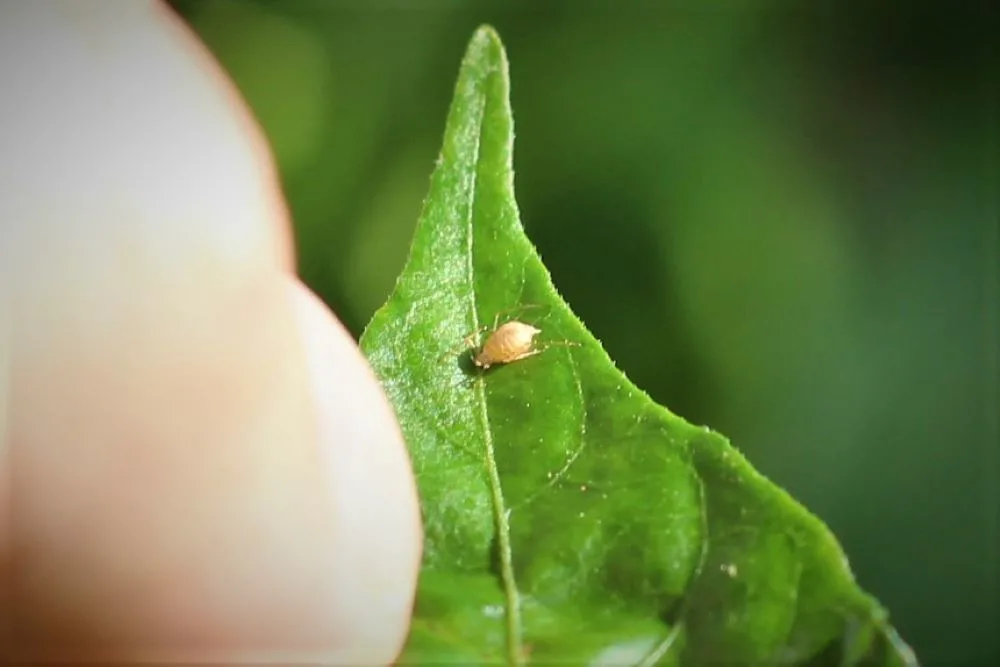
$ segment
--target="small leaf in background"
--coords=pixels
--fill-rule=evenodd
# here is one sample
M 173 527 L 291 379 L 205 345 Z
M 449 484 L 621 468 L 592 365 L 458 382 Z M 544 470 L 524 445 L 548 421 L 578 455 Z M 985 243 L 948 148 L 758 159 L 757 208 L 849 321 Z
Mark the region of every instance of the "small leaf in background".
M 360 342 L 396 410 L 411 453 L 423 510 L 426 549 L 410 636 L 400 661 L 413 664 L 506 664 L 675 665 L 717 664 L 916 665 L 915 657 L 887 623 L 884 609 L 856 585 L 838 543 L 818 519 L 755 471 L 720 434 L 684 422 L 630 383 L 555 291 L 547 271 L 522 230 L 513 190 L 512 153 L 513 133 L 506 54 L 495 32 L 486 26 L 475 33 L 462 64 L 441 151 L 407 263 L 388 302 L 374 316 Z M 496 318 L 516 318 L 538 328 L 539 354 L 485 371 L 473 367 L 462 340 L 483 344 Z

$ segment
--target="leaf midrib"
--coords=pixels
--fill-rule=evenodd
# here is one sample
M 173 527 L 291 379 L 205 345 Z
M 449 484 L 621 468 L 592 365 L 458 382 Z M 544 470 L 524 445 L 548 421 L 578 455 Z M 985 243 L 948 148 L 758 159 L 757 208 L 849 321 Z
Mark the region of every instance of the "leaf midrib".
M 506 643 L 508 663 L 515 666 L 521 665 L 522 625 L 520 611 L 520 598 L 514 573 L 509 521 L 509 512 L 506 508 L 489 422 L 488 406 L 486 400 L 485 382 L 481 376 L 475 383 L 476 399 L 479 405 L 479 419 L 486 451 L 486 460 L 494 518 L 496 528 L 502 583 L 506 600 Z M 467 273 L 470 277 L 469 306 L 472 314 L 473 330 L 479 333 L 480 327 L 476 302 L 474 255 L 474 220 L 478 188 L 482 130 L 487 104 L 487 90 L 486 81 L 492 73 L 486 73 L 483 82 L 483 90 L 474 136 L 475 142 L 469 212 L 467 219 Z

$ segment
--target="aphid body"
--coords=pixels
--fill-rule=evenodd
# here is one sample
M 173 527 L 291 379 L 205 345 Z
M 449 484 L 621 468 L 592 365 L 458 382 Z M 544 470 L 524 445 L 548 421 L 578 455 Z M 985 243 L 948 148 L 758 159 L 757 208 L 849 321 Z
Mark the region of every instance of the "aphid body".
M 472 361 L 476 366 L 485 370 L 492 366 L 514 362 L 539 353 L 544 350 L 534 347 L 534 338 L 540 333 L 540 329 L 519 321 L 514 320 L 505 323 L 494 330 L 488 337 L 477 354 L 473 356 Z

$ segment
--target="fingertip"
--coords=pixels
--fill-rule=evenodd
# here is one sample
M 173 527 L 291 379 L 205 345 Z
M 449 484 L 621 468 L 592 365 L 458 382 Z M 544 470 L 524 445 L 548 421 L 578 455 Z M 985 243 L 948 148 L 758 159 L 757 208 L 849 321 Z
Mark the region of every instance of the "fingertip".
M 344 635 L 354 638 L 366 654 L 356 656 L 366 662 L 391 662 L 401 649 L 408 629 L 422 550 L 422 531 L 417 493 L 408 455 L 394 412 L 352 337 L 313 293 L 296 281 L 290 288 L 303 341 L 317 417 L 319 437 L 337 517 L 337 542 L 352 546 L 341 554 L 349 562 L 341 563 L 343 600 L 357 600 L 345 619 L 353 628 Z
M 144 261 L 156 265 L 163 255 L 175 263 L 180 256 L 188 264 L 208 263 L 224 269 L 233 283 L 239 284 L 264 266 L 292 270 L 294 254 L 287 212 L 267 141 L 232 81 L 189 27 L 163 3 L 62 3 L 3 3 L 0 7 L 0 118 L 0 144 L 5 158 L 19 167 L 6 175 L 5 197 L 0 200 L 0 227 L 25 255 L 19 269 L 51 264 L 51 247 L 57 239 L 73 249 L 91 248 L 94 239 L 117 239 L 127 250 L 145 252 Z

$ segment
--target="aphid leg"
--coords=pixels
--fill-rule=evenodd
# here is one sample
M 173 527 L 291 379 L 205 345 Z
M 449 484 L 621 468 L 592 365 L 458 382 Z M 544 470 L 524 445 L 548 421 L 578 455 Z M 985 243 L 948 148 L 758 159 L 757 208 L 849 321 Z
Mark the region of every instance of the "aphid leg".
M 481 377 L 468 374 L 462 374 L 462 376 L 449 386 L 453 389 L 461 389 L 466 390 L 472 388 L 477 382 L 481 381 Z
M 569 347 L 579 347 L 580 343 L 573 341 L 564 340 L 560 341 L 551 341 L 520 354 L 513 356 L 504 363 L 510 363 L 522 360 L 526 358 L 540 354 L 546 351 L 552 347 L 558 347 L 562 346 Z
M 464 337 L 461 342 L 442 355 L 440 361 L 443 361 L 450 357 L 460 354 L 464 351 L 475 347 L 475 342 L 473 338 L 489 329 L 489 325 L 485 325 L 483 326 Z
M 510 363 L 522 360 L 526 358 L 540 354 L 548 348 L 535 348 L 528 351 L 511 357 L 504 363 Z
M 470 389 L 478 382 L 482 381 L 481 376 L 470 375 L 468 374 L 463 374 L 461 378 L 452 385 L 453 388 Z

